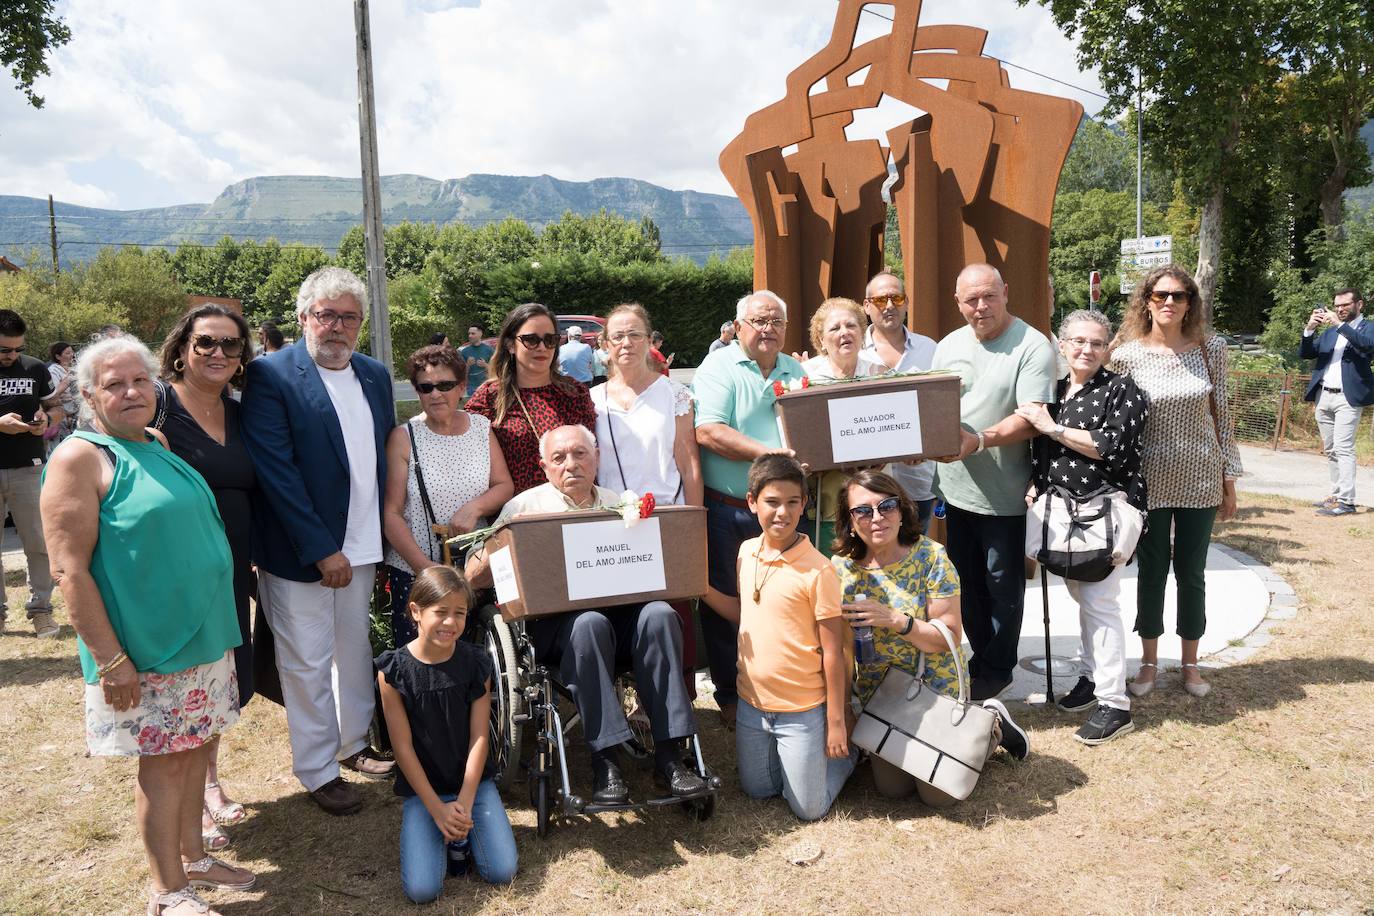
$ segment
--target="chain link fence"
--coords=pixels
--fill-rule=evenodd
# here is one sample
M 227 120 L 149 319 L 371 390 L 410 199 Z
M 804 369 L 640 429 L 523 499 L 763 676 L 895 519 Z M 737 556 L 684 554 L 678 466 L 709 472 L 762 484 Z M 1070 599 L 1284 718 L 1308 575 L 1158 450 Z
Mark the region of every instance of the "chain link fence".
M 1227 400 L 1233 417 L 1237 439 L 1248 444 L 1316 451 L 1321 451 L 1321 440 L 1314 413 L 1314 405 L 1302 399 L 1310 374 L 1303 372 L 1262 372 L 1234 370 L 1228 373 Z M 1374 429 L 1369 422 L 1362 422 L 1357 430 L 1356 447 L 1358 460 L 1363 464 L 1374 463 Z

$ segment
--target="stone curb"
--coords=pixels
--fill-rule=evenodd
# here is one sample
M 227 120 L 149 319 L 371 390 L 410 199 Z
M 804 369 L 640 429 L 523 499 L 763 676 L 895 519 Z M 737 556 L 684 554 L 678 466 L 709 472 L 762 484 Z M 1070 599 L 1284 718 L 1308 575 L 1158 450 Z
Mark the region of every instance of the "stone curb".
M 1274 640 L 1272 629 L 1276 624 L 1293 620 L 1297 615 L 1299 608 L 1298 596 L 1292 586 L 1276 574 L 1273 569 L 1245 553 L 1222 543 L 1213 543 L 1213 547 L 1246 567 L 1258 577 L 1269 593 L 1269 603 L 1265 616 L 1237 645 L 1233 645 L 1205 657 L 1204 662 L 1215 667 L 1227 666 L 1247 661 Z

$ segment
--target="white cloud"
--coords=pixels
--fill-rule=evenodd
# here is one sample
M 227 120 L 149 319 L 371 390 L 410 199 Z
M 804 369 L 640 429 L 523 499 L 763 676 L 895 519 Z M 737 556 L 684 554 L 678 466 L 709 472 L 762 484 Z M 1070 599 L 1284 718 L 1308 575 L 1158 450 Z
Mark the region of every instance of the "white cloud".
M 477 172 L 550 175 L 577 180 L 606 176 L 633 176 L 670 187 L 729 193 L 715 160 L 749 113 L 782 97 L 787 72 L 825 44 L 837 7 L 834 0 L 483 0 L 373 0 L 372 17 L 382 171 L 450 178 Z M 0 89 L 0 193 L 41 196 L 51 191 L 73 202 L 129 208 L 208 200 L 230 182 L 261 174 L 359 174 L 352 5 L 336 0 L 207 4 L 146 0 L 125 14 L 98 0 L 67 0 L 61 5 L 75 38 L 52 59 L 53 75 L 38 86 L 49 105 L 33 111 L 12 90 Z M 1040 6 L 1016 7 L 1008 0 L 927 0 L 921 22 L 960 22 L 990 29 L 989 52 L 1079 85 L 1097 87 L 1095 76 L 1076 72 L 1074 48 Z M 1073 95 L 1071 91 L 1012 69 L 1013 87 Z M 864 36 L 880 34 L 887 24 L 865 15 Z M 116 163 L 125 161 L 146 175 L 124 174 Z M 1099 101 L 1078 96 L 1094 112 Z

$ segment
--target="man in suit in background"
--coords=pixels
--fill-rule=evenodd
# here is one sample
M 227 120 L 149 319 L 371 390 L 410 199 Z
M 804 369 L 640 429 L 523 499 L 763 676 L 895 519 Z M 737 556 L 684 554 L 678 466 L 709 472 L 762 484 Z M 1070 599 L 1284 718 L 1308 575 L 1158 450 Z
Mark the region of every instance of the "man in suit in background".
M 383 558 L 381 503 L 385 477 L 385 439 L 396 422 L 390 371 L 376 360 L 354 352 L 365 310 L 366 288 L 354 274 L 340 267 L 323 267 L 306 278 L 297 297 L 297 314 L 303 337 L 293 346 L 248 363 L 242 405 L 242 433 L 254 464 L 262 497 L 254 512 L 254 559 L 259 569 L 259 598 L 274 636 L 296 775 L 322 809 L 335 816 L 355 813 L 363 803 L 358 791 L 340 777 L 340 764 L 367 778 L 386 778 L 395 764 L 373 757 L 366 744 L 374 706 L 372 653 L 369 638 L 369 606 L 376 564 Z
M 1318 504 L 1318 516 L 1336 517 L 1354 513 L 1356 467 L 1355 438 L 1363 408 L 1374 402 L 1374 377 L 1371 373 L 1371 360 L 1374 356 L 1374 325 L 1362 319 L 1363 298 L 1357 289 L 1345 288 L 1335 292 L 1332 309 L 1315 308 L 1305 327 L 1301 344 L 1301 357 L 1316 360 L 1304 400 L 1315 403 L 1315 414 L 1328 464 L 1332 492 Z M 1323 325 L 1330 326 L 1318 336 L 1315 331 Z

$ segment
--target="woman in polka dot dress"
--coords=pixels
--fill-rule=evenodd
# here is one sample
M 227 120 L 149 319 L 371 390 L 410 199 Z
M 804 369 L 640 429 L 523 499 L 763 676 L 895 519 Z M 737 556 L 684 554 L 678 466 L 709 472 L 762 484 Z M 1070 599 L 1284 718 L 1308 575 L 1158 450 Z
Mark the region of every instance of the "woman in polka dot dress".
M 557 368 L 558 334 L 554 313 L 544 305 L 529 302 L 514 309 L 502 325 L 489 379 L 474 392 L 465 409 L 488 419 L 503 452 L 517 494 L 546 482 L 539 460 L 539 437 L 559 426 L 580 424 L 595 432 L 596 412 L 586 386 L 560 374 Z

